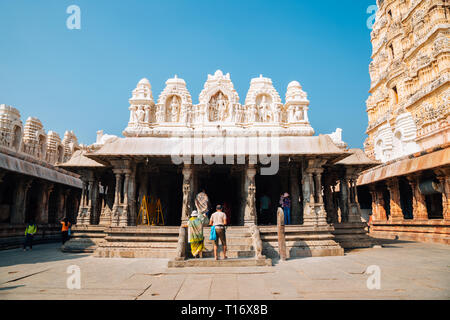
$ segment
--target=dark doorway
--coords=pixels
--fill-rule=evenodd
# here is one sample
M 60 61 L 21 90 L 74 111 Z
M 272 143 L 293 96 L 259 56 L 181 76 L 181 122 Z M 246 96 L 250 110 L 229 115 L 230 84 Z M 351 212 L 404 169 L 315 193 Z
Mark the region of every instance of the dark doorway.
M 27 193 L 26 201 L 25 218 L 25 223 L 29 223 L 32 219 L 37 223 L 39 222 L 38 219 L 40 214 L 39 209 L 40 201 L 39 196 L 40 196 L 42 192 L 42 188 L 39 182 L 37 181 L 33 181 Z
M 426 205 L 429 219 L 443 219 L 442 193 L 436 193 L 435 194 L 427 195 L 425 197 Z
M 384 209 L 386 213 L 386 219 L 389 219 L 390 213 L 390 194 L 387 188 L 385 187 L 383 187 L 382 196 L 383 194 L 384 205 Z
M 401 207 L 404 217 L 404 219 L 413 219 L 413 205 L 412 207 L 413 200 L 412 189 L 406 179 L 402 178 L 400 180 L 399 178 L 399 183 L 400 197 Z
M 210 214 L 214 212 L 217 205 L 219 204 L 225 206 L 224 211 L 229 219 L 228 225 L 238 225 L 241 223 L 240 219 L 241 207 L 241 197 L 239 196 L 241 193 L 241 173 L 232 173 L 230 168 L 221 168 L 217 167 L 209 172 L 199 172 L 198 188 L 198 192 L 202 191 L 200 189 L 204 188 L 209 198 L 211 206 L 211 210 Z
M 256 175 L 256 199 L 257 219 L 258 225 L 262 225 L 266 224 L 271 225 L 277 225 L 277 220 L 276 213 L 278 206 L 280 198 L 281 193 L 283 189 L 281 178 L 279 174 L 275 175 L 268 176 Z M 261 209 L 261 200 L 264 195 L 268 196 L 270 200 L 270 203 L 268 212 L 263 212 Z M 266 213 L 269 216 L 265 216 Z

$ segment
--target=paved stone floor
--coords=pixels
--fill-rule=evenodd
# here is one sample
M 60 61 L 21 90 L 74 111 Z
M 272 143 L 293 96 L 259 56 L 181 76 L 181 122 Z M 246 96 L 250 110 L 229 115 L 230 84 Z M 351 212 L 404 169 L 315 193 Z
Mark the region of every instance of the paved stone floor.
M 94 258 L 86 254 L 69 254 L 60 252 L 59 245 L 51 244 L 37 246 L 31 251 L 24 252 L 19 249 L 0 251 L 0 300 L 13 299 L 195 299 L 215 299 L 219 300 L 242 299 L 258 300 L 263 299 L 450 299 L 450 247 L 445 245 L 392 241 L 378 248 L 354 250 L 341 257 L 301 258 L 283 262 L 275 261 L 275 267 L 229 268 L 203 268 L 167 269 L 167 259 L 108 259 Z M 364 272 L 370 265 L 378 265 L 381 271 L 381 289 L 369 290 L 366 283 L 370 275 Z M 68 277 L 67 268 L 72 265 L 79 266 L 81 273 L 81 289 L 69 290 L 66 285 Z M 190 289 L 195 283 L 197 291 Z

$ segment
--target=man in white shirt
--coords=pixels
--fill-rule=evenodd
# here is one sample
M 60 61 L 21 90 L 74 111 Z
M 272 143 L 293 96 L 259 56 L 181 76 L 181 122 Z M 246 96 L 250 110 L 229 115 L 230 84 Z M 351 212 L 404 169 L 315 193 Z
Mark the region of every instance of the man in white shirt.
M 226 252 L 227 248 L 226 241 L 226 234 L 225 227 L 227 224 L 227 220 L 226 215 L 223 211 L 223 209 L 222 205 L 217 205 L 216 207 L 216 211 L 215 213 L 211 215 L 210 221 L 210 225 L 215 227 L 217 237 L 216 238 L 214 245 L 214 252 L 215 260 L 218 260 L 218 252 L 219 238 L 223 246 L 223 249 L 224 259 L 227 259 Z

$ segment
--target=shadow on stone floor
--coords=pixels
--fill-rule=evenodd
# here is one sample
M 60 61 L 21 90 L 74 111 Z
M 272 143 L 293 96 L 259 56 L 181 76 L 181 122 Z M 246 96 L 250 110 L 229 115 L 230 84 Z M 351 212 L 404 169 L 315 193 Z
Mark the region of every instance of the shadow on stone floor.
M 15 285 L 17 286 L 1 287 L 0 288 L 0 292 L 8 290 L 11 290 L 22 287 L 25 287 L 25 285 Z
M 0 251 L 0 267 L 5 267 L 24 264 L 32 264 L 50 262 L 62 261 L 67 260 L 78 259 L 90 256 L 89 254 L 81 253 L 65 253 L 61 251 L 61 244 L 57 243 L 50 244 L 34 245 L 33 250 L 23 251 L 23 248 L 18 249 L 14 249 L 4 250 Z

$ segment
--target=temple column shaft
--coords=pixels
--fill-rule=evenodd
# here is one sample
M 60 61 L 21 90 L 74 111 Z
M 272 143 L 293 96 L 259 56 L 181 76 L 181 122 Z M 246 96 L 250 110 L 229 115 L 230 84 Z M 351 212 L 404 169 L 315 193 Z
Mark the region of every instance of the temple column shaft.
M 426 206 L 425 197 L 420 191 L 419 186 L 419 178 L 420 177 L 412 175 L 414 176 L 408 176 L 407 178 L 409 183 L 411 187 L 412 193 L 413 199 L 412 197 L 413 207 L 413 220 L 428 220 L 428 215 Z
M 448 221 L 450 220 L 450 168 L 443 168 L 435 171 L 438 179 L 439 180 L 442 193 L 443 218 Z
M 299 200 L 300 194 L 299 185 L 298 174 L 299 172 L 297 167 L 295 166 L 290 168 L 290 192 L 292 204 L 291 213 L 291 223 L 295 225 L 301 224 L 300 223 L 300 205 Z
M 392 178 L 387 181 L 387 185 L 390 195 L 390 215 L 389 220 L 393 222 L 399 222 L 403 220 L 403 213 L 401 207 L 399 187 L 398 178 Z
M 246 170 L 245 178 L 246 194 L 246 202 L 244 216 L 244 225 L 247 226 L 256 225 L 256 187 L 255 182 L 256 170 L 255 165 L 249 164 Z
M 182 171 L 183 177 L 183 184 L 182 188 L 183 196 L 183 200 L 181 216 L 181 220 L 182 224 L 186 223 L 189 219 L 190 214 L 192 210 L 191 203 L 192 205 L 193 179 L 193 169 L 190 164 L 185 164 Z

